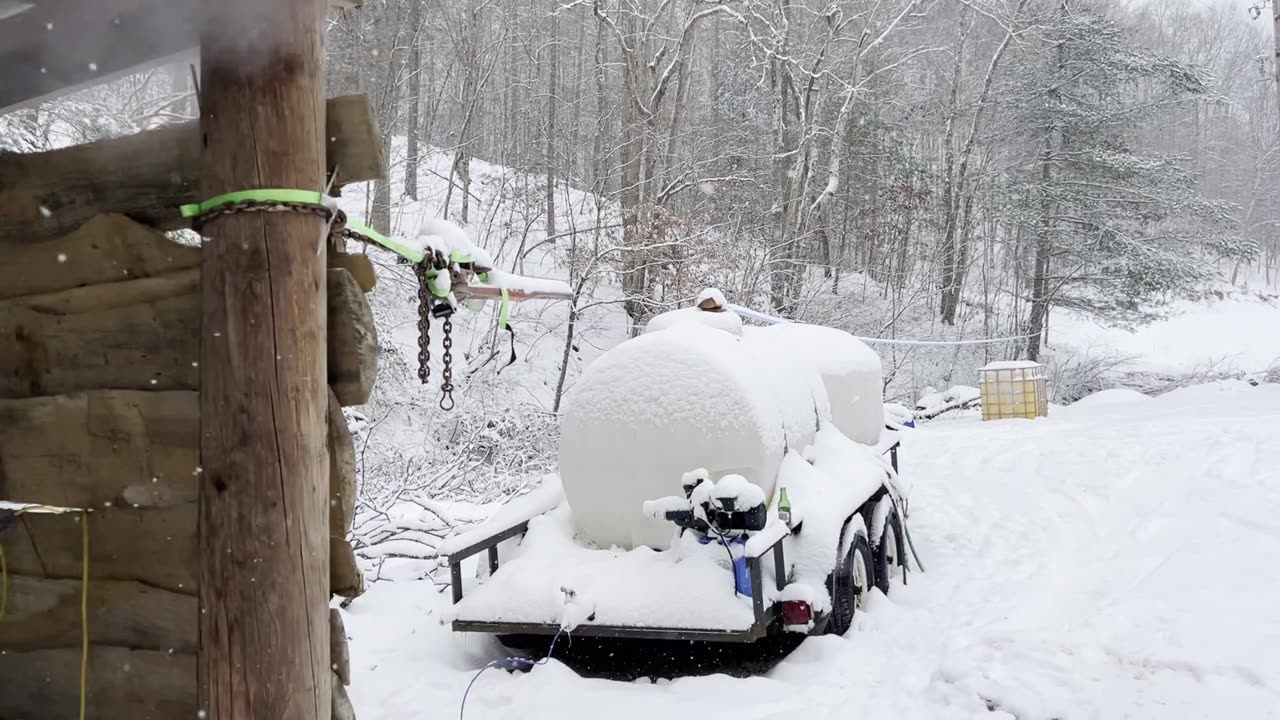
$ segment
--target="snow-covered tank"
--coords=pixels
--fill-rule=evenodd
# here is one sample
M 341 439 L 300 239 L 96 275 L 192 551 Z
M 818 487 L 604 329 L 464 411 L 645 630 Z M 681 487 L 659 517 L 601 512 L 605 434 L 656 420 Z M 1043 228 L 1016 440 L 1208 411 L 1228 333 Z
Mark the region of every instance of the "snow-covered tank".
M 847 437 L 861 444 L 876 445 L 884 426 L 883 397 L 883 371 L 879 355 L 860 340 L 847 333 L 830 327 L 793 323 L 785 323 L 764 327 L 747 329 L 748 339 L 758 340 L 787 354 L 793 364 L 809 363 L 820 376 L 830 403 L 832 423 Z
M 662 319 L 658 329 L 628 341 L 605 353 L 585 371 L 568 398 L 561 428 L 559 465 L 563 489 L 579 534 L 599 546 L 668 548 L 675 531 L 670 523 L 644 516 L 643 502 L 681 493 L 680 477 L 692 469 L 705 468 L 713 481 L 732 473 L 744 476 L 772 497 L 778 470 L 787 449 L 802 450 L 811 444 L 822 421 L 828 421 L 856 442 L 875 444 L 882 424 L 879 358 L 862 343 L 841 331 L 809 326 L 744 327 L 718 312 L 687 309 Z

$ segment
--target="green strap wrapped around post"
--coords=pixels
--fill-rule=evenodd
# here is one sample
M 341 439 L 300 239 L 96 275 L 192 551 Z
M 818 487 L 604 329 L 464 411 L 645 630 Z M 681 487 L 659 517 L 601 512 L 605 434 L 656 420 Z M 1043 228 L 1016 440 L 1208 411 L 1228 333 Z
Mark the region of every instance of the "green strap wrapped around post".
M 275 202 L 282 203 L 307 204 L 319 207 L 328 207 L 324 201 L 326 196 L 322 192 L 291 189 L 258 189 L 232 192 L 216 196 L 197 204 L 181 205 L 180 210 L 183 217 L 194 218 L 226 205 L 242 202 L 269 203 Z M 348 219 L 345 226 L 354 232 L 383 247 L 415 263 L 421 262 L 425 256 L 422 250 L 392 238 L 388 237 L 361 223 Z
M 326 203 L 326 197 L 322 192 L 282 188 L 237 191 L 221 194 L 198 203 L 179 206 L 182 216 L 186 218 L 196 218 L 228 205 L 239 203 L 275 203 L 313 206 L 333 210 L 332 206 Z M 426 255 L 423 250 L 382 234 L 363 224 L 348 218 L 344 226 L 353 233 L 379 245 L 414 263 L 421 263 Z M 443 299 L 449 296 L 451 289 L 448 282 L 451 278 L 446 274 L 444 283 L 436 282 L 440 272 L 434 269 L 427 269 L 429 291 L 435 296 Z M 503 287 L 500 309 L 500 326 L 509 329 L 509 311 L 510 305 L 508 291 Z M 474 259 L 462 250 L 453 250 L 450 255 L 450 262 L 462 264 L 473 263 Z M 489 272 L 477 275 L 482 282 L 489 282 Z

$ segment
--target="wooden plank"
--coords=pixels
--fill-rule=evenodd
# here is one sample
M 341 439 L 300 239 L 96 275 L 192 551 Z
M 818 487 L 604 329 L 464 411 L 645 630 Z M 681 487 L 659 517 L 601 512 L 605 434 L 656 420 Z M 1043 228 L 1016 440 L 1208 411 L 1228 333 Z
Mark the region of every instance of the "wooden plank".
M 353 525 L 357 486 L 357 474 L 354 441 L 341 407 L 332 390 L 329 394 L 328 423 L 330 518 L 329 529 L 330 535 L 345 538 Z
M 196 269 L 148 279 L 84 287 L 43 296 L 0 301 L 0 338 L 12 338 L 11 342 L 0 342 L 0 398 L 21 398 L 74 392 L 88 389 L 191 390 L 198 389 L 200 346 L 200 295 L 194 291 Z M 343 404 L 361 404 L 367 400 L 376 376 L 377 358 L 376 326 L 367 299 L 345 269 L 326 273 L 331 372 L 329 379 Z M 211 339 L 226 343 L 230 339 L 217 329 Z
M 150 509 L 113 508 L 91 512 L 89 519 L 89 559 L 91 579 L 133 581 L 183 594 L 195 594 L 197 590 L 196 526 L 198 513 L 195 502 L 166 508 Z M 9 571 L 15 574 L 63 579 L 80 579 L 83 571 L 82 539 L 79 514 L 28 513 L 19 518 L 18 526 L 6 531 L 4 539 Z M 20 527 L 24 529 L 30 542 L 16 541 L 11 549 L 9 538 Z M 244 562 L 252 567 L 252 557 Z
M 0 399 L 56 394 L 91 388 L 172 390 L 195 389 L 199 374 L 199 295 L 191 294 L 179 297 L 65 315 L 38 313 L 12 303 L 0 303 L 0 337 L 13 339 L 0 345 Z M 135 283 L 117 283 L 107 286 L 93 286 L 91 291 L 105 296 L 136 291 Z
M 336 608 L 330 608 L 329 616 L 330 658 L 332 667 L 340 684 L 344 686 L 350 685 L 350 658 L 347 635 L 340 611 Z
M 181 217 L 178 206 L 203 200 L 197 180 L 201 167 L 201 131 L 196 123 L 183 123 L 122 137 L 39 153 L 23 154 L 0 154 L 0 243 L 34 242 L 65 235 L 101 213 L 119 213 L 156 228 L 171 230 L 189 226 L 189 221 Z M 331 128 L 327 137 L 333 138 L 327 160 L 329 170 L 337 169 L 336 187 L 386 176 L 379 133 L 365 119 L 371 113 L 366 96 L 330 100 Z M 324 188 L 325 180 L 307 187 Z M 226 190 L 247 189 L 251 183 Z M 263 150 L 278 154 L 278 147 Z
M 125 718 L 140 720 L 169 720 L 197 717 L 197 678 L 196 659 L 194 655 L 104 646 L 92 647 L 89 656 L 86 708 L 88 718 Z M 0 653 L 0 676 L 5 690 L 0 693 L 0 719 L 78 720 L 81 650 L 76 648 Z
M 356 720 L 355 712 L 346 690 L 343 684 L 337 677 L 335 672 L 335 677 L 331 680 L 332 704 L 332 720 Z
M 200 268 L 191 268 L 171 273 L 137 280 L 85 286 L 61 291 L 15 298 L 0 302 L 0 308 L 20 308 L 39 315 L 65 315 L 106 310 L 112 308 L 151 302 L 198 293 L 200 284 Z
M 348 598 L 354 598 L 363 594 L 365 590 L 364 578 L 357 564 L 353 548 L 345 538 L 339 537 L 330 537 L 329 544 L 330 579 L 330 591 L 332 595 Z
M 18 400 L 0 400 L 0 500 L 66 507 L 158 507 L 194 502 L 197 498 L 199 411 L 197 394 L 189 391 L 155 392 L 106 390 Z
M 345 406 L 362 405 L 368 401 L 376 379 L 378 356 L 377 331 L 371 308 L 360 287 L 348 272 L 341 270 L 329 271 L 328 302 L 330 309 L 328 317 L 328 381 L 340 403 Z
M 104 581 L 96 579 L 89 583 L 88 622 L 90 641 L 95 644 L 194 654 L 198 648 L 198 601 L 196 597 L 167 591 L 128 581 Z M 80 648 L 82 635 L 81 612 L 83 584 L 79 579 L 55 580 L 10 574 L 7 610 L 0 622 L 0 652 L 21 652 L 40 649 Z
M 144 278 L 196 266 L 200 256 L 199 248 L 179 244 L 170 240 L 161 232 L 118 214 L 107 214 L 93 217 L 66 236 L 42 242 L 15 244 L 4 249 L 4 262 L 0 264 L 0 299 L 48 293 L 88 285 Z
M 327 268 L 332 269 L 340 268 L 346 270 L 351 274 L 362 291 L 369 294 L 376 286 L 377 280 L 375 270 L 372 262 L 368 256 L 363 254 L 351 254 L 330 250 L 327 255 Z
M 366 95 L 356 94 L 331 98 L 326 105 L 326 154 L 329 172 L 337 167 L 339 184 L 369 180 L 382 179 L 387 176 L 385 153 L 374 110 Z M 360 139 L 359 152 L 351 152 L 351 139 Z
M 203 339 L 200 359 L 203 476 L 200 485 L 200 706 L 212 720 L 267 718 L 274 720 L 330 720 L 332 704 L 328 632 L 328 524 L 326 294 L 322 218 L 300 213 L 243 213 L 213 218 L 201 231 L 215 241 L 203 243 Z M 322 7 L 314 0 L 224 0 L 217 20 L 202 27 L 201 195 L 207 197 L 251 187 L 319 188 L 325 184 L 325 108 L 323 100 Z
M 191 391 L 158 392 L 103 390 L 18 400 L 0 400 L 0 500 L 74 508 L 138 507 L 165 507 L 196 501 L 199 466 L 199 394 Z M 356 486 L 354 442 L 341 410 L 331 392 L 329 414 L 331 535 L 345 536 L 353 521 Z

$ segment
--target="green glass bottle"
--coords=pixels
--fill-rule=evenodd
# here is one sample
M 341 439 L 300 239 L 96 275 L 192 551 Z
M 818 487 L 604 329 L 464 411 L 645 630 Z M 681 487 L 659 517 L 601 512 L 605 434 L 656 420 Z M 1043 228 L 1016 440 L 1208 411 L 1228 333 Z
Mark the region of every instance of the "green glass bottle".
M 781 487 L 778 504 L 778 518 L 790 529 L 792 528 L 791 505 L 788 496 L 786 487 Z

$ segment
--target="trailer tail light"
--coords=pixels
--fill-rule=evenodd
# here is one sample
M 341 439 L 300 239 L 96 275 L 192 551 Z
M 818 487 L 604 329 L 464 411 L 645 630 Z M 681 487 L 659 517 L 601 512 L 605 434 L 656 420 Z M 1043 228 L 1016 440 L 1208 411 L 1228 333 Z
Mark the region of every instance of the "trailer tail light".
M 781 603 L 781 613 L 783 624 L 789 630 L 807 631 L 812 627 L 813 617 L 812 608 L 808 602 L 801 600 L 786 600 Z

